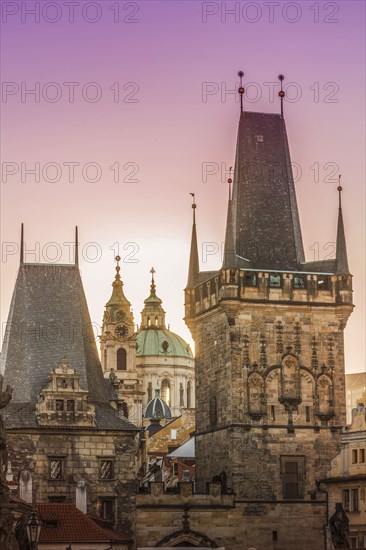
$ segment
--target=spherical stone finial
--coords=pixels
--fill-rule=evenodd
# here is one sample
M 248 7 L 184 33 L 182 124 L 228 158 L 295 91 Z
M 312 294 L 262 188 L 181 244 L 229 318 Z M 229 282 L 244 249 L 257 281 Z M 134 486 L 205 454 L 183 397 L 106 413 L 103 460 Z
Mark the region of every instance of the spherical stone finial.
M 228 180 L 227 180 L 230 185 L 232 182 L 232 178 L 228 178 Z
M 341 192 L 343 188 L 339 185 L 337 188 L 338 191 Z
M 197 207 L 197 206 L 194 202 L 192 205 L 192 209 L 196 209 Z
M 284 98 L 285 97 L 285 93 L 282 89 L 278 94 L 278 95 L 280 98 Z
M 122 259 L 121 258 L 118 254 L 115 258 L 116 262 L 118 262 Z
M 283 74 L 279 74 L 278 77 L 279 80 L 282 81 L 285 79 L 284 75 Z
M 242 87 L 239 87 L 238 92 L 240 95 L 243 95 L 245 91 L 244 87 L 240 86 Z
M 243 71 L 239 71 L 238 74 L 239 77 L 242 78 L 244 77 L 244 72 Z

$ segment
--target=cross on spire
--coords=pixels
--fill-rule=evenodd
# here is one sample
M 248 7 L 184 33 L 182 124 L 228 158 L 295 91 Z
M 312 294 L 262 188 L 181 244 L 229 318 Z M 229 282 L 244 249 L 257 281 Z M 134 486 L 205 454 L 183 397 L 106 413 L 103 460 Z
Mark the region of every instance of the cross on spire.
M 156 272 L 153 266 L 150 271 L 151 275 L 152 275 L 151 284 L 151 294 L 155 294 L 156 290 L 155 282 L 154 279 L 154 275 Z

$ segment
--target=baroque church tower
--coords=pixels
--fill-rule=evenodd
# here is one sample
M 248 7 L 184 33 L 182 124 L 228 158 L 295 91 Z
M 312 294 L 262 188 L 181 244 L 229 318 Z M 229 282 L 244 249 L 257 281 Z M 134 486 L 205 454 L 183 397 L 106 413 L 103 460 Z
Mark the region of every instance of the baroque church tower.
M 188 281 L 185 293 L 185 319 L 195 341 L 197 431 L 196 436 L 196 452 L 197 486 L 202 487 L 218 475 L 234 491 L 238 500 L 263 505 L 262 515 L 272 515 L 274 501 L 285 509 L 274 514 L 290 514 L 287 502 L 299 503 L 301 511 L 292 506 L 291 511 L 307 518 L 311 529 L 318 494 L 316 481 L 325 477 L 331 461 L 339 449 L 341 429 L 345 422 L 344 330 L 352 309 L 352 278 L 348 265 L 339 186 L 339 211 L 335 260 L 305 262 L 284 114 L 245 113 L 242 108 L 239 121 L 233 189 L 229 198 L 223 267 L 217 272 L 200 272 L 195 216 L 193 226 Z
M 142 386 L 136 370 L 136 337 L 134 321 L 130 303 L 124 294 L 119 263 L 121 258 L 117 255 L 116 260 L 117 264 L 115 279 L 112 284 L 112 294 L 105 306 L 100 344 L 102 366 L 104 373 L 108 373 L 119 397 L 119 405 L 127 418 L 137 425 L 141 425 L 142 419 Z

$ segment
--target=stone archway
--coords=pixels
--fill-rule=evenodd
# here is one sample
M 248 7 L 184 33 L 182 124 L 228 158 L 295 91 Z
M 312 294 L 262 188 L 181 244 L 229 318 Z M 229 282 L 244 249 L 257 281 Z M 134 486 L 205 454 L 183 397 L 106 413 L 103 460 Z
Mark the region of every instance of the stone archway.
M 195 531 L 189 530 L 187 531 L 179 530 L 165 537 L 154 546 L 160 548 L 194 547 L 202 549 L 205 548 L 210 549 L 214 549 L 218 548 L 217 544 L 206 536 L 201 533 Z

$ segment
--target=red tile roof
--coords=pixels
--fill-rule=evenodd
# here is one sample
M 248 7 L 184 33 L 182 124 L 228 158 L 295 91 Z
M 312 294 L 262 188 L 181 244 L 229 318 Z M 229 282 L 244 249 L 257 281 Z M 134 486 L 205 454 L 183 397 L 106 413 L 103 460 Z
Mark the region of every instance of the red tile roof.
M 48 504 L 37 504 L 38 517 L 42 522 L 42 526 L 40 536 L 40 543 L 58 542 L 96 542 L 101 541 L 106 542 L 113 541 L 126 543 L 130 541 L 128 537 L 115 531 L 104 529 L 95 523 L 94 521 L 71 504 L 52 503 Z

